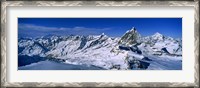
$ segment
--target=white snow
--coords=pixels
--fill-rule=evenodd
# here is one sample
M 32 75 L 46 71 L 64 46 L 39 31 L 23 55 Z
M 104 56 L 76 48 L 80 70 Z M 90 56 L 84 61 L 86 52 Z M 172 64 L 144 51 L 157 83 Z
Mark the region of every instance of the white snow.
M 77 70 L 106 70 L 100 67 L 88 65 L 77 65 L 71 64 L 61 63 L 50 61 L 40 61 L 42 62 L 34 63 L 29 65 L 18 67 L 18 70 L 72 70 L 70 69 Z
M 128 52 L 128 55 L 138 59 L 143 59 L 145 57 L 142 55 L 140 55 L 133 52 Z
M 37 55 L 44 57 L 50 56 L 54 58 L 60 59 L 64 59 L 66 61 L 65 62 L 61 64 L 65 64 L 81 65 L 79 66 L 85 65 L 101 67 L 101 68 L 108 69 L 112 68 L 114 66 L 120 66 L 120 69 L 126 69 L 128 68 L 127 57 L 132 57 L 132 59 L 143 60 L 144 57 L 148 57 L 148 58 L 153 60 L 151 61 L 144 61 L 150 63 L 150 65 L 147 69 L 158 69 L 156 70 L 163 69 L 181 69 L 182 63 L 182 56 L 175 56 L 176 54 L 178 55 L 182 55 L 182 43 L 178 42 L 174 39 L 170 37 L 163 36 L 163 35 L 159 33 L 155 33 L 154 35 L 141 38 L 139 42 L 138 40 L 137 42 L 142 44 L 137 45 L 138 49 L 142 51 L 142 54 L 138 54 L 134 52 L 131 51 L 121 50 L 118 48 L 119 44 L 118 43 L 120 39 L 121 38 L 117 38 L 109 37 L 103 33 L 100 35 L 90 35 L 85 37 L 76 35 L 74 36 L 52 36 L 48 38 L 30 39 L 23 39 L 19 40 L 18 45 L 18 47 L 24 49 L 18 54 L 21 55 L 26 55 L 30 56 Z M 35 65 L 44 66 L 45 64 L 49 65 L 50 62 L 41 62 L 42 64 L 41 65 L 39 61 L 36 65 L 32 64 L 29 66 L 22 67 L 19 69 L 40 69 Z M 162 52 L 162 48 L 166 48 L 168 52 L 173 55 L 169 55 Z M 127 31 L 128 32 L 135 30 L 134 26 L 131 30 Z M 137 35 L 139 39 L 141 37 L 139 33 Z M 83 46 L 82 49 L 78 47 Z M 131 45 L 126 45 L 129 46 L 133 46 Z M 155 56 L 158 55 L 160 56 Z

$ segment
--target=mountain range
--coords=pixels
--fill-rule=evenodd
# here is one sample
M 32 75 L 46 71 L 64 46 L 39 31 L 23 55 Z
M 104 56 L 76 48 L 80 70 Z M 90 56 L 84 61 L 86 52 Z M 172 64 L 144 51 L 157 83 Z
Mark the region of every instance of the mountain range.
M 135 27 L 131 28 L 133 29 L 127 31 L 122 37 L 109 37 L 103 33 L 100 35 L 93 35 L 83 36 L 79 35 L 57 36 L 53 35 L 47 36 L 43 36 L 39 38 L 18 38 L 18 60 L 23 56 L 30 57 L 34 57 L 36 56 L 48 59 L 49 60 L 55 60 L 61 63 L 73 64 L 78 65 L 83 65 L 96 66 L 105 69 L 129 70 L 131 69 L 136 70 L 146 69 L 157 70 L 163 69 L 161 70 L 178 70 L 182 69 L 182 39 L 175 39 L 171 37 L 165 36 L 157 32 L 153 35 L 144 37 L 139 34 Z M 19 65 L 19 62 L 17 66 L 25 66 L 23 65 Z M 25 58 L 26 60 L 30 58 Z M 23 59 L 22 62 L 25 60 Z

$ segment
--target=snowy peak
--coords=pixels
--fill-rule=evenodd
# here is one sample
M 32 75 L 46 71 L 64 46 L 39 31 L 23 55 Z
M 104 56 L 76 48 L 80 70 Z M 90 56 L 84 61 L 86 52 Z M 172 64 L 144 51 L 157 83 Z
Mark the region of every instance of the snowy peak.
M 108 37 L 109 36 L 105 35 L 105 33 L 102 33 L 100 36 L 100 38 Z
M 143 41 L 156 41 L 154 42 L 159 41 L 164 41 L 166 37 L 160 33 L 156 32 L 156 33 L 150 36 L 143 37 L 142 40 Z
M 153 35 L 152 36 L 153 39 L 163 40 L 164 38 L 165 37 L 161 34 L 157 32 Z
M 171 37 L 165 36 L 157 32 L 154 35 L 150 36 L 149 36 L 142 38 L 142 43 L 144 43 L 146 47 L 152 47 L 148 49 L 145 49 L 145 51 L 150 52 L 154 51 L 152 52 L 156 55 L 162 55 L 164 51 L 165 53 L 166 54 L 176 56 L 176 55 L 180 56 L 178 55 L 182 55 L 182 42 L 175 39 Z
M 125 45 L 129 45 L 136 44 L 140 41 L 140 34 L 137 32 L 136 28 L 133 27 L 132 29 L 127 31 L 121 38 L 119 42 L 119 44 Z
M 133 33 L 138 31 L 136 29 L 135 27 L 132 27 L 132 29 L 127 31 L 126 33 L 133 32 Z
M 152 36 L 164 36 L 158 32 L 157 32 Z

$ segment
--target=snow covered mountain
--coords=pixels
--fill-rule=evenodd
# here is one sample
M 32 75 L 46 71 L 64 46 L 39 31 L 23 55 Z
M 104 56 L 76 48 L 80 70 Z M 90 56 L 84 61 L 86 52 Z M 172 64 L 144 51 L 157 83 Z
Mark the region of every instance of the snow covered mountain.
M 153 52 L 154 55 L 161 55 L 165 54 L 173 56 L 182 56 L 182 41 L 174 39 L 171 37 L 167 37 L 159 33 L 155 33 L 154 35 L 145 37 L 142 39 L 143 41 L 141 45 L 138 47 L 142 47 L 144 51 L 149 52 L 147 53 Z
M 159 33 L 155 33 L 155 34 L 151 36 L 143 37 L 137 32 L 136 28 L 133 27 L 132 29 L 127 31 L 121 38 L 116 38 L 110 37 L 102 33 L 101 35 L 97 35 L 81 36 L 77 35 L 63 36 L 46 36 L 39 38 L 34 39 L 32 38 L 18 38 L 18 55 L 21 56 L 27 55 L 28 56 L 37 56 L 44 57 L 48 59 L 55 59 L 62 60 L 64 63 L 80 65 L 91 65 L 101 67 L 105 69 L 162 69 L 181 69 L 182 49 L 182 41 L 174 39 L 170 37 L 167 37 Z M 176 63 L 176 66 L 173 64 Z

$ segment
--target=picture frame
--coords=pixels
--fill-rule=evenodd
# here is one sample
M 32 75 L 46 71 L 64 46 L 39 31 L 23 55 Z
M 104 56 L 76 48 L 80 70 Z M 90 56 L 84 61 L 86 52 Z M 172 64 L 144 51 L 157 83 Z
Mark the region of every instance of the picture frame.
M 62 87 L 112 87 L 192 87 L 199 87 L 199 0 L 194 0 L 196 1 L 2 1 L 1 4 L 1 87 Z M 34 6 L 38 7 L 43 6 L 51 7 L 58 6 L 62 7 L 63 6 L 81 6 L 89 7 L 94 6 L 109 6 L 113 7 L 124 6 L 131 6 L 135 7 L 146 6 L 161 6 L 172 7 L 179 6 L 177 7 L 189 6 L 193 6 L 195 11 L 194 15 L 195 19 L 194 17 L 195 23 L 194 21 L 195 39 L 194 43 L 195 51 L 194 49 L 195 55 L 195 65 L 194 69 L 195 73 L 194 78 L 195 79 L 193 83 L 187 82 L 8 82 L 7 79 L 7 58 L 7 43 L 8 39 L 6 35 L 7 35 L 7 21 L 8 23 L 7 17 L 8 13 L 7 12 L 7 8 L 10 7 L 18 7 L 20 6 Z

